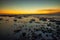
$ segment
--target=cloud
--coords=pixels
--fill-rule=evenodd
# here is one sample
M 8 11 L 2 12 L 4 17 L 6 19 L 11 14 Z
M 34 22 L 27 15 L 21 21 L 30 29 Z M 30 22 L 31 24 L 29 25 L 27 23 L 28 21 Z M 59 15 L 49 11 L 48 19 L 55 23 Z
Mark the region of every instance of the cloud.
M 60 12 L 60 9 L 46 9 L 42 10 L 38 10 L 36 11 L 37 13 L 48 14 L 56 13 Z

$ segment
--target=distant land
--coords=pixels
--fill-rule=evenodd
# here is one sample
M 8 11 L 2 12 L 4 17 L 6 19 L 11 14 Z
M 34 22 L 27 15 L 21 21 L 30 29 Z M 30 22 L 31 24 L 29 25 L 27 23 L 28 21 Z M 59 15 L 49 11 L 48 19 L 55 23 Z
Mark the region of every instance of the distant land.
M 60 12 L 56 12 L 58 13 L 53 13 L 49 14 L 51 13 L 47 14 L 0 14 L 0 16 L 13 16 L 24 15 L 55 15 L 60 16 Z

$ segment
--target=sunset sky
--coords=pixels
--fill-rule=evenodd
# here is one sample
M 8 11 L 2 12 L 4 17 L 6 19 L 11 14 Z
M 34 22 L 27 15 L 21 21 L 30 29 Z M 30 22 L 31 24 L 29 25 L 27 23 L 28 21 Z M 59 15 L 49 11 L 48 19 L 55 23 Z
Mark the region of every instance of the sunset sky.
M 46 14 L 51 13 L 60 12 L 60 0 L 0 0 L 0 14 Z

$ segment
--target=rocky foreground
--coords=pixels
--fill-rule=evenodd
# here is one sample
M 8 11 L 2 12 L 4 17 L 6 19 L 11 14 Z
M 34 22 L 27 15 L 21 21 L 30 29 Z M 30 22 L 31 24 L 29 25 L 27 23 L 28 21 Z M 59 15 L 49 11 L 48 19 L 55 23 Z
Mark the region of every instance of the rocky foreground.
M 7 27 L 7 26 L 11 28 L 5 29 L 5 32 L 6 30 L 10 30 L 8 32 L 7 31 L 5 35 L 2 34 L 4 36 L 1 36 L 2 37 L 2 40 L 6 39 L 6 40 L 60 40 L 60 21 L 59 20 L 57 21 L 56 19 L 53 19 L 53 18 L 45 18 L 45 17 L 41 17 L 41 18 L 40 17 L 35 17 L 35 16 L 28 16 L 28 17 L 0 17 L 0 25 L 1 27 Z M 4 30 L 4 29 L 1 29 L 1 30 Z M 2 32 L 3 34 L 4 32 Z M 7 37 L 5 37 L 7 35 Z M 3 24 L 3 25 L 2 25 Z M 7 34 L 8 33 L 8 34 Z

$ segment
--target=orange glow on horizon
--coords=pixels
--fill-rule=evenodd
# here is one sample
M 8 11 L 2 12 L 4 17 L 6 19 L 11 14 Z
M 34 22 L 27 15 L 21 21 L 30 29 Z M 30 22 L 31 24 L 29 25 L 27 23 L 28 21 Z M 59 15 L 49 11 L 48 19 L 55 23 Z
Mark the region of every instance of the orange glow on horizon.
M 60 9 L 47 9 L 43 10 L 37 10 L 38 13 L 50 14 L 60 12 Z
M 0 10 L 0 14 L 46 14 L 53 13 L 60 12 L 60 9 L 46 9 L 42 10 L 37 10 L 33 11 L 35 10 L 31 11 L 21 10 Z

